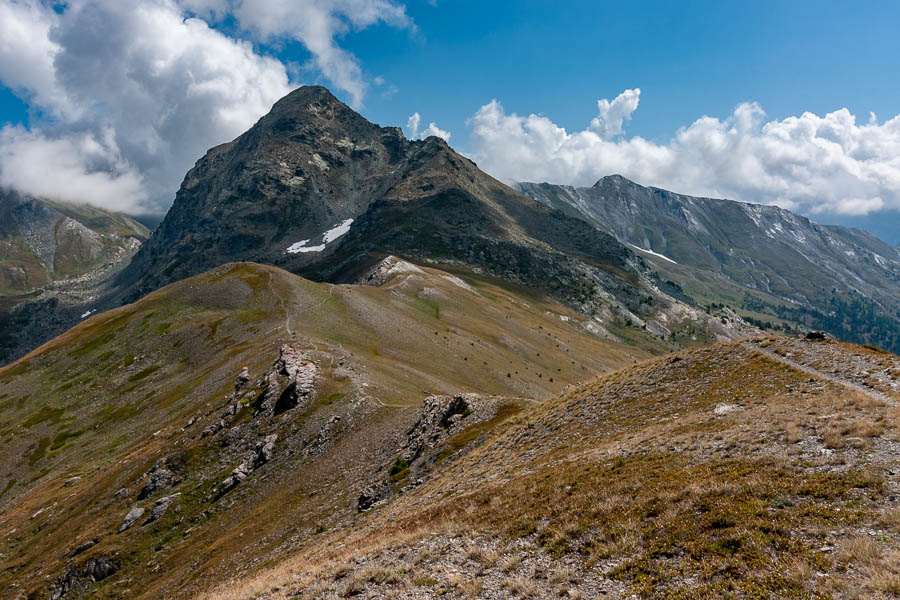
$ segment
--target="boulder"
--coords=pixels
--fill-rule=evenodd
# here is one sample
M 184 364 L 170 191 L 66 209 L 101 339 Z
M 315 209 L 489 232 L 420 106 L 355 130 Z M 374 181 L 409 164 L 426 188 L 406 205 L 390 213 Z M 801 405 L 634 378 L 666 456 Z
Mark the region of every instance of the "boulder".
M 158 491 L 172 486 L 175 482 L 175 475 L 172 471 L 165 467 L 165 461 L 158 461 L 151 470 L 147 473 L 148 479 L 138 495 L 138 500 L 142 500 L 149 497 Z
M 146 525 L 158 520 L 162 518 L 172 503 L 181 493 L 177 493 L 158 499 L 155 503 L 151 510 L 148 519 L 143 523 Z
M 59 600 L 71 592 L 80 595 L 89 587 L 90 583 L 101 581 L 116 573 L 121 567 L 119 562 L 106 556 L 100 556 L 91 559 L 80 565 L 71 567 L 57 579 L 55 583 L 50 586 L 50 600 Z
M 145 512 L 144 508 L 135 506 L 129 511 L 118 530 L 118 534 L 128 529 L 138 521 L 142 517 Z

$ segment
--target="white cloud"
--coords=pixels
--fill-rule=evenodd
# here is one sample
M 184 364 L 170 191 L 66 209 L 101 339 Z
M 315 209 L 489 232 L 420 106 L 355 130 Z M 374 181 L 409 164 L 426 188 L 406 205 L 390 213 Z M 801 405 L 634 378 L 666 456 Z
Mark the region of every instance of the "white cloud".
M 335 40 L 350 30 L 360 30 L 379 23 L 402 29 L 407 28 L 414 29 L 414 24 L 406 13 L 404 5 L 388 0 L 296 0 L 292 2 L 281 0 L 230 0 L 230 10 L 241 26 L 252 33 L 256 39 L 266 42 L 288 39 L 296 40 L 303 44 L 312 55 L 315 66 L 337 87 L 349 93 L 351 97 L 351 104 L 356 107 L 361 106 L 367 87 L 359 62 L 353 54 L 340 47 Z M 220 4 L 222 0 L 189 0 L 193 2 Z
M 431 122 L 423 131 L 419 132 L 421 118 L 420 113 L 416 112 L 409 117 L 407 124 L 407 134 L 410 139 L 417 139 L 422 140 L 432 136 L 441 137 L 445 142 L 449 142 L 451 135 L 449 131 L 443 130 L 438 127 L 435 122 Z
M 60 47 L 50 39 L 50 30 L 58 20 L 56 13 L 47 9 L 37 0 L 0 1 L 0 79 L 4 84 L 44 107 L 51 107 L 58 114 L 70 114 L 74 110 L 67 104 L 65 94 L 57 84 L 53 61 Z
M 88 133 L 55 139 L 50 139 L 16 126 L 8 126 L 0 130 L 0 185 L 25 191 L 35 196 L 99 205 L 113 210 L 129 212 L 141 212 L 146 195 L 141 176 L 121 156 L 110 129 L 100 139 Z
M 632 113 L 637 109 L 639 102 L 640 88 L 625 90 L 611 102 L 607 99 L 598 99 L 598 116 L 593 119 L 590 124 L 590 129 L 605 138 L 610 138 L 624 133 L 623 124 L 625 120 L 630 120 Z
M 871 118 L 862 126 L 846 108 L 820 116 L 808 112 L 796 117 L 766 121 L 764 111 L 757 103 L 742 103 L 725 119 L 705 116 L 680 129 L 668 143 L 658 144 L 639 137 L 609 139 L 622 132 L 621 126 L 637 106 L 639 90 L 624 93 L 611 102 L 599 101 L 600 115 L 584 130 L 570 133 L 544 116 L 507 114 L 496 99 L 480 108 L 468 122 L 472 130 L 473 158 L 492 175 L 504 179 L 590 185 L 604 175 L 618 173 L 642 183 L 694 195 L 721 197 L 782 206 L 802 212 L 859 215 L 881 210 L 900 209 L 900 115 L 880 124 Z
M 416 112 L 410 116 L 407 122 L 407 134 L 410 139 L 414 139 L 418 136 L 418 132 L 421 119 L 420 113 Z
M 206 23 L 233 13 L 245 33 L 267 41 L 290 37 L 304 43 L 325 76 L 360 102 L 366 86 L 356 59 L 336 45 L 335 38 L 350 29 L 360 29 L 380 21 L 399 27 L 413 27 L 401 5 L 385 0 L 312 0 L 293 2 L 271 0 L 71 0 L 63 5 L 49 0 L 0 0 L 0 80 L 44 116 L 30 132 L 8 127 L 0 138 L 0 183 L 25 192 L 148 213 L 166 209 L 187 169 L 209 148 L 240 135 L 293 87 L 284 63 L 259 53 L 251 42 L 229 37 Z M 26 157 L 41 157 L 40 168 L 19 169 Z M 92 197 L 86 185 L 70 185 L 69 181 L 92 182 L 98 191 Z M 91 140 L 102 149 L 82 157 Z

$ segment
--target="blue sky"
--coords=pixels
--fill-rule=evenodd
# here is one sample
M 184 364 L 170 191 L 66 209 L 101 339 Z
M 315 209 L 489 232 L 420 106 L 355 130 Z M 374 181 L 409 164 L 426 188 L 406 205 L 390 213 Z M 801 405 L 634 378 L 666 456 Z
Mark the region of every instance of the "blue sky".
M 381 26 L 350 37 L 345 45 L 363 59 L 366 69 L 397 85 L 400 93 L 388 101 L 374 94 L 366 100 L 365 114 L 376 121 L 399 123 L 413 110 L 457 134 L 465 150 L 465 120 L 492 97 L 501 100 L 509 111 L 545 113 L 567 129 L 583 128 L 595 113 L 593 105 L 597 98 L 613 97 L 626 88 L 640 87 L 643 91 L 641 108 L 629 127 L 629 133 L 662 140 L 669 138 L 677 129 L 703 115 L 727 115 L 740 101 L 759 101 L 771 117 L 780 118 L 809 111 L 821 114 L 846 106 L 855 114 L 892 116 L 900 113 L 900 78 L 895 76 L 900 52 L 900 3 L 818 2 L 632 2 L 628 3 L 525 1 L 510 3 L 451 0 L 432 6 L 425 1 L 407 5 L 422 34 L 418 36 Z
M 900 2 L 633 2 L 629 3 L 524 1 L 515 2 L 351 0 L 355 11 L 372 10 L 372 17 L 364 19 L 337 8 L 326 14 L 333 19 L 324 34 L 334 46 L 322 48 L 319 31 L 294 32 L 310 21 L 301 2 L 279 30 L 262 8 L 254 14 L 239 0 L 153 0 L 161 11 L 182 11 L 181 17 L 198 16 L 230 42 L 250 41 L 257 56 L 277 58 L 287 80 L 274 85 L 268 72 L 231 85 L 268 89 L 242 108 L 243 121 L 209 124 L 200 129 L 201 146 L 187 148 L 176 161 L 129 153 L 126 127 L 99 116 L 84 117 L 85 110 L 66 110 L 38 100 L 41 84 L 14 70 L 14 52 L 0 58 L 0 123 L 22 125 L 1 144 L 21 143 L 26 135 L 56 142 L 88 133 L 98 139 L 113 126 L 118 140 L 89 162 L 94 166 L 106 159 L 118 165 L 111 197 L 130 189 L 141 196 L 128 206 L 159 212 L 171 200 L 178 180 L 203 148 L 231 138 L 259 116 L 282 90 L 301 83 L 322 83 L 377 124 L 405 126 L 411 114 L 420 113 L 422 129 L 431 122 L 451 135 L 450 144 L 476 159 L 488 172 L 505 179 L 537 178 L 583 186 L 615 169 L 640 182 L 688 193 L 723 196 L 764 203 L 776 202 L 822 222 L 864 226 L 891 242 L 900 244 L 900 179 L 893 180 L 900 129 L 884 123 L 900 113 L 900 79 L 895 75 L 900 54 Z M 66 45 L 83 27 L 72 17 L 40 14 L 38 0 L 0 0 L 0 8 L 34 3 L 32 18 L 51 21 L 48 37 L 59 43 L 75 68 L 96 68 L 97 61 L 76 61 L 79 44 Z M 620 134 L 598 136 L 589 123 L 599 115 L 597 102 L 639 88 L 639 104 L 626 109 Z M 752 116 L 753 130 L 717 147 L 715 139 L 733 129 L 744 113 Z M 844 107 L 861 127 L 877 114 L 873 131 L 856 131 L 839 115 L 829 121 L 825 116 Z M 71 4 L 95 4 L 110 22 L 130 27 L 108 2 L 81 0 Z M 360 73 L 349 75 L 326 65 L 334 55 L 354 61 Z M 821 139 L 841 139 L 845 150 L 826 156 L 818 152 Z M 812 127 L 817 137 L 793 147 L 783 144 Z M 778 157 L 796 154 L 805 156 L 787 170 Z M 84 99 L 64 84 L 61 89 L 76 103 Z M 721 165 L 717 152 L 734 156 L 734 161 Z M 133 180 L 126 179 L 123 165 L 134 165 Z M 154 134 L 153 144 L 179 142 Z M 120 101 L 111 92 L 97 106 Z M 237 62 L 235 68 L 272 69 Z M 807 111 L 817 118 L 795 123 Z M 673 142 L 680 129 L 690 134 Z M 773 121 L 776 132 L 761 131 Z M 706 114 L 716 122 L 697 122 Z

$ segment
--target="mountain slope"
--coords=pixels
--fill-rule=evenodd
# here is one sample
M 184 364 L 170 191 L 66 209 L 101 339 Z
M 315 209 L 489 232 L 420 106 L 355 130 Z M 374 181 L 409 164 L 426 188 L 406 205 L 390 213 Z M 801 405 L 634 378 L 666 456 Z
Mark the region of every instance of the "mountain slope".
M 593 319 L 499 279 L 456 275 L 389 257 L 360 277 L 371 285 L 316 284 L 268 265 L 233 263 L 163 288 L 130 305 L 96 315 L 0 372 L 0 586 L 8 598 L 190 598 L 206 593 L 215 598 L 360 596 L 465 597 L 479 592 L 466 582 L 480 582 L 487 592 L 559 597 L 561 585 L 584 594 L 713 597 L 720 592 L 868 589 L 872 598 L 898 577 L 883 552 L 894 551 L 900 532 L 893 517 L 897 434 L 893 410 L 872 393 L 900 402 L 900 363 L 894 356 L 848 345 L 767 339 L 704 349 L 633 364 L 667 348 L 648 332 L 633 331 L 627 343 L 609 339 Z M 872 529 L 887 539 L 860 572 L 845 556 Z M 781 362 L 782 358 L 808 366 L 803 372 Z
M 181 597 L 269 561 L 337 523 L 356 517 L 358 497 L 392 462 L 428 395 L 474 392 L 460 424 L 489 421 L 596 373 L 638 360 L 667 348 L 647 333 L 633 332 L 628 344 L 606 339 L 590 319 L 547 299 L 482 278 L 460 277 L 390 258 L 366 275 L 371 285 L 335 285 L 311 282 L 276 268 L 250 263 L 231 264 L 158 290 L 138 302 L 90 318 L 19 361 L 0 370 L 0 533 L 0 587 L 9 598 L 65 592 L 64 597 Z M 129 513 L 144 511 L 125 531 L 118 532 Z M 223 484 L 242 465 L 247 465 L 238 484 Z M 379 486 L 378 499 L 392 492 Z
M 142 225 L 127 216 L 86 206 L 81 206 L 22 196 L 12 191 L 0 191 L 0 296 L 11 296 L 31 293 L 52 282 L 81 276 L 109 268 L 127 259 L 149 235 L 149 231 Z
M 398 128 L 382 128 L 365 120 L 321 87 L 302 87 L 282 99 L 254 127 L 231 143 L 212 149 L 187 175 L 169 214 L 120 279 L 131 299 L 167 283 L 231 260 L 251 260 L 275 265 L 320 279 L 344 280 L 388 254 L 473 267 L 589 304 L 592 286 L 599 282 L 624 303 L 641 295 L 632 278 L 643 269 L 630 251 L 610 236 L 586 226 L 581 220 L 564 216 L 490 178 L 436 137 L 421 141 L 406 140 Z
M 900 399 L 900 358 L 851 345 L 760 338 L 753 343 L 725 344 L 655 359 L 602 376 L 527 408 L 494 427 L 477 447 L 436 472 L 429 480 L 372 513 L 367 520 L 340 529 L 306 545 L 302 551 L 254 577 L 211 590 L 204 598 L 440 597 L 769 598 L 892 598 L 900 585 L 900 528 L 895 459 L 898 448 L 897 404 Z M 865 371 L 878 376 L 858 389 L 845 385 L 844 378 Z M 782 354 L 803 363 L 805 371 L 784 364 Z
M 859 229 L 823 226 L 779 208 L 683 195 L 656 188 L 643 187 L 618 175 L 602 178 L 591 188 L 525 183 L 517 184 L 520 190 L 552 207 L 580 216 L 639 250 L 665 275 L 682 284 L 689 295 L 702 302 L 727 302 L 758 318 L 773 317 L 824 329 L 844 338 L 900 350 L 900 251 Z

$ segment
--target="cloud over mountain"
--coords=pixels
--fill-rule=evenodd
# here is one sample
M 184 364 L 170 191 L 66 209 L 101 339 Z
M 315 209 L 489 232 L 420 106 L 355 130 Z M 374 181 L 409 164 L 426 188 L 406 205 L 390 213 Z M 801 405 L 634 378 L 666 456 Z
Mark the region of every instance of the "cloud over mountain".
M 28 103 L 35 117 L 30 130 L 7 125 L 0 134 L 0 184 L 26 192 L 139 213 L 162 212 L 168 205 L 184 173 L 206 149 L 240 135 L 294 86 L 283 62 L 261 53 L 252 41 L 298 40 L 309 50 L 314 68 L 360 103 L 367 87 L 356 58 L 339 47 L 335 39 L 349 29 L 361 29 L 380 21 L 399 27 L 412 27 L 402 6 L 386 0 L 341 0 L 286 3 L 267 0 L 74 0 L 63 5 L 37 0 L 0 0 L 0 80 Z M 238 38 L 210 26 L 230 16 L 238 22 Z
M 599 100 L 599 114 L 584 131 L 568 132 L 545 116 L 508 114 L 496 99 L 481 107 L 470 120 L 473 159 L 495 177 L 525 181 L 542 181 L 587 186 L 606 174 L 618 173 L 643 183 L 694 195 L 721 197 L 781 206 L 806 213 L 866 214 L 881 210 L 900 210 L 900 115 L 882 123 L 873 118 L 861 125 L 846 107 L 821 116 L 810 113 L 778 120 L 767 120 L 763 108 L 755 102 L 742 103 L 726 118 L 705 116 L 678 130 L 667 143 L 660 144 L 638 137 L 614 137 L 623 133 L 622 125 L 637 107 L 640 90 L 627 90 L 612 101 Z
M 435 122 L 430 122 L 428 126 L 422 131 L 419 130 L 421 119 L 420 113 L 416 112 L 410 116 L 407 122 L 406 131 L 410 139 L 426 139 L 427 137 L 434 136 L 441 138 L 448 143 L 451 137 L 451 133 L 438 127 Z

